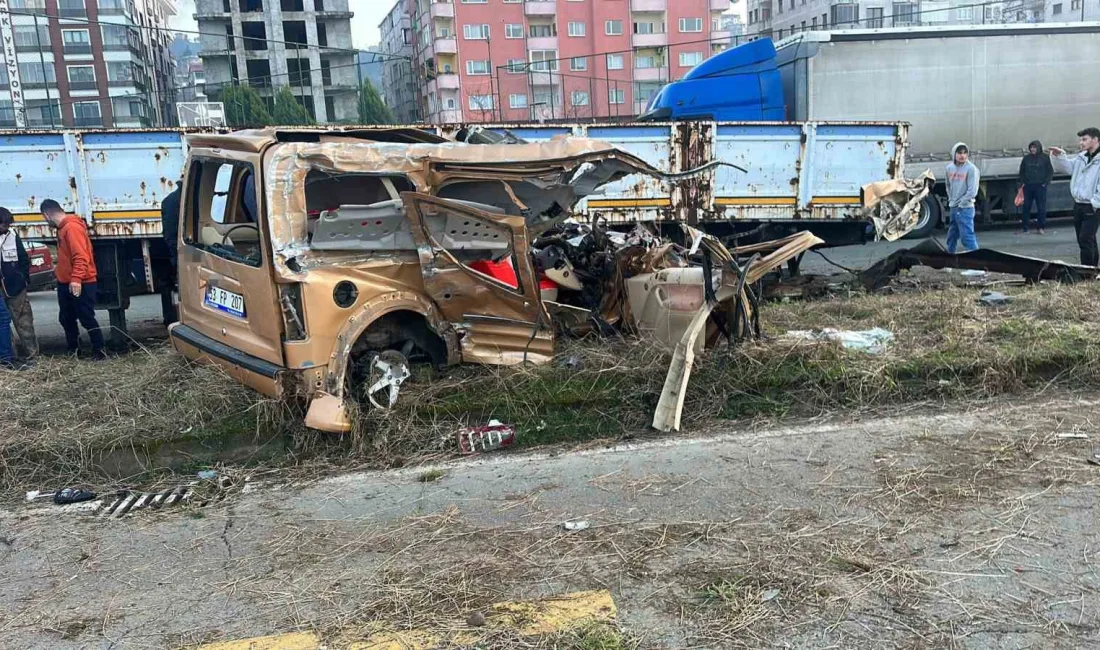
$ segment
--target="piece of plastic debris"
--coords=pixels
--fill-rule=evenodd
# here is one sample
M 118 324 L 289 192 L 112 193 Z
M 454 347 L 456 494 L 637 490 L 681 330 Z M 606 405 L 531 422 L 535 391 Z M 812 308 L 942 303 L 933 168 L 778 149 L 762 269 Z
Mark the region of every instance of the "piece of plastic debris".
M 32 490 L 26 492 L 25 496 L 25 500 L 28 502 L 34 501 L 39 499 L 50 498 L 54 496 L 55 492 L 51 491 L 44 491 Z
M 567 531 L 574 532 L 586 530 L 591 526 L 590 522 L 586 520 L 575 520 L 563 522 L 560 526 Z
M 96 494 L 90 491 L 77 488 L 64 488 L 53 495 L 54 504 L 61 505 L 84 502 L 92 500 L 96 498 Z
M 965 269 L 959 272 L 961 276 L 968 277 L 983 277 L 987 275 L 987 272 L 983 270 L 969 269 Z
M 1100 465 L 1100 449 L 1094 449 L 1090 456 L 1086 458 L 1087 462 L 1094 465 Z
M 844 348 L 863 351 L 872 354 L 881 354 L 886 352 L 887 344 L 894 340 L 893 332 L 877 327 L 868 330 L 858 331 L 844 331 L 831 328 L 825 328 L 820 331 L 804 330 L 796 330 L 788 331 L 786 335 L 789 338 L 809 340 L 828 340 L 840 342 Z
M 214 470 L 201 470 L 197 473 L 197 477 L 202 480 L 213 480 L 218 477 L 218 473 Z
M 495 450 L 508 447 L 514 444 L 516 439 L 516 430 L 514 425 L 506 425 L 495 419 L 489 421 L 488 425 L 478 427 L 464 428 L 458 432 L 457 438 L 460 454 L 471 454 Z
M 1012 302 L 1012 298 L 1001 292 L 995 291 L 983 291 L 980 296 L 979 301 L 982 305 L 991 306 L 1005 305 Z
M 1088 439 L 1088 434 L 1082 433 L 1061 433 L 1056 435 L 1056 438 L 1061 439 Z
M 767 602 L 772 600 L 776 598 L 780 593 L 780 589 L 770 589 L 763 592 L 761 599 L 762 602 Z

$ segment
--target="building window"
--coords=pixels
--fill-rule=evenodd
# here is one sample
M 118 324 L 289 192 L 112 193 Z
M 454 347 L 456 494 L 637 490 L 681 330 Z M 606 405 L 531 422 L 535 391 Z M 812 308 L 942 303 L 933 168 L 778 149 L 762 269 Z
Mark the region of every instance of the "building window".
M 513 109 L 520 109 L 528 107 L 527 94 L 509 94 L 509 106 Z
M 487 0 L 461 0 L 462 5 L 463 4 L 487 4 Z
M 702 52 L 681 52 L 679 55 L 679 63 L 681 67 L 693 67 L 702 62 L 703 58 Z
M 93 65 L 82 65 L 80 66 L 67 66 L 67 73 L 70 89 L 75 90 L 81 90 L 96 89 L 96 79 Z
M 556 27 L 556 23 L 552 23 L 550 24 L 532 24 L 529 28 L 529 36 L 533 38 L 544 38 L 557 36 Z
M 132 82 L 135 78 L 133 65 L 129 62 L 107 62 L 108 82 Z
M 852 25 L 858 24 L 859 16 L 859 7 L 855 4 L 838 4 L 832 6 L 830 10 L 832 15 L 831 20 L 834 27 Z
M 615 104 L 625 104 L 625 91 L 622 89 L 609 89 L 609 103 L 614 105 Z
M 490 36 L 490 26 L 487 24 L 468 24 L 463 26 L 464 38 L 467 40 L 488 40 Z
M 634 34 L 657 34 L 665 32 L 664 23 L 642 22 L 636 22 L 633 24 Z
M 973 21 L 974 15 L 973 7 L 960 7 L 956 9 L 956 21 L 968 23 Z
M 568 25 L 568 35 L 571 37 L 584 37 L 586 34 L 586 27 L 584 22 L 570 22 Z
M 646 82 L 640 82 L 635 84 L 634 97 L 635 102 L 648 105 L 652 98 L 658 93 L 662 86 L 662 83 Z
M 486 75 L 490 74 L 490 61 L 486 60 L 468 60 L 466 63 L 466 75 Z
M 868 28 L 876 29 L 884 27 L 884 8 L 868 8 L 867 13 L 867 18 L 866 22 Z
M 1081 8 L 1082 4 L 1082 0 L 1071 0 L 1071 9 L 1074 10 L 1078 10 Z
M 570 59 L 570 71 L 586 71 L 588 68 L 587 57 L 574 57 Z
M 585 106 L 589 105 L 589 93 L 586 91 L 572 91 L 571 96 L 571 106 Z
M 38 61 L 31 63 L 18 63 L 19 75 L 22 83 L 28 85 L 32 84 L 43 85 L 56 83 L 55 69 L 52 63 L 44 65 Z
M 90 54 L 92 50 L 90 40 L 88 29 L 80 29 L 78 30 L 62 30 L 64 53 L 69 54 Z
M 606 56 L 606 65 L 608 70 L 622 70 L 624 64 L 623 55 L 619 54 L 610 54 Z
M 679 31 L 682 33 L 688 33 L 703 32 L 703 22 L 702 18 L 679 18 Z
M 894 3 L 892 9 L 894 26 L 904 26 L 917 24 L 917 3 Z
M 635 69 L 652 69 L 661 67 L 661 63 L 657 57 L 653 55 L 643 56 L 635 55 L 634 62 L 635 60 Z
M 469 110 L 486 111 L 493 110 L 494 106 L 493 95 L 469 95 Z
M 505 35 L 507 39 L 520 39 L 524 36 L 522 24 L 505 24 Z
M 15 47 L 18 50 L 37 50 L 40 43 L 43 48 L 51 45 L 49 30 L 45 25 L 38 26 L 37 32 L 33 25 L 13 25 Z
M 609 20 L 605 22 L 605 35 L 622 35 L 622 20 Z
M 534 92 L 534 106 L 552 106 L 561 104 L 560 100 L 556 101 L 554 93 L 549 91 Z
M 531 52 L 531 69 L 540 72 L 554 72 L 558 71 L 558 59 L 556 50 L 535 50 Z
M 59 8 L 59 13 L 61 17 L 86 17 L 86 12 L 83 0 L 59 0 L 58 4 Z
M 101 124 L 100 102 L 96 101 L 89 102 L 77 102 L 73 104 L 74 120 L 76 126 L 93 126 Z
M 507 66 L 508 72 L 513 73 L 522 73 L 526 71 L 526 61 L 523 59 L 509 59 Z
M 811 23 L 811 29 L 817 30 L 817 20 L 816 16 L 812 18 Z
M 445 100 L 444 105 L 447 110 L 455 110 L 457 107 L 457 103 L 455 98 L 451 97 Z

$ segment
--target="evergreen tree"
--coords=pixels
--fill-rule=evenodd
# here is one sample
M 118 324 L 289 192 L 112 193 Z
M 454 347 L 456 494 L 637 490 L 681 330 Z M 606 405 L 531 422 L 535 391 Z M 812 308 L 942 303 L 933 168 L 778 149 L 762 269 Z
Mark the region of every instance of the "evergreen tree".
M 301 125 L 308 125 L 314 123 L 307 109 L 298 102 L 288 86 L 284 86 L 276 92 L 273 117 L 275 124 L 280 126 Z
M 393 124 L 395 120 L 393 114 L 369 79 L 363 81 L 359 93 L 359 119 L 362 124 Z
M 263 99 L 253 88 L 246 86 L 226 86 L 218 93 L 218 101 L 223 102 L 227 124 L 230 126 L 239 128 L 268 126 L 273 124 L 273 119 L 267 108 Z

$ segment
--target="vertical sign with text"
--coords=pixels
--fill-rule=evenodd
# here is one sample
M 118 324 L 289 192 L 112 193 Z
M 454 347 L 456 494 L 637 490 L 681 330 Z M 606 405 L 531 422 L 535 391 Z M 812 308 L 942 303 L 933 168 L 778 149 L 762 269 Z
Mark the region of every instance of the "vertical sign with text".
M 16 128 L 25 128 L 26 122 L 25 103 L 16 54 L 10 6 L 10 0 L 0 0 L 0 39 L 2 43 L 4 62 L 8 78 Z

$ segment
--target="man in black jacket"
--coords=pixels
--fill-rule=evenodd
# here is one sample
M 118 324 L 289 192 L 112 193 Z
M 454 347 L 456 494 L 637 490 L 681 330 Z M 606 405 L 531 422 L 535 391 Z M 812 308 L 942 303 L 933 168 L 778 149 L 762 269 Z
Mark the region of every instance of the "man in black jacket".
M 34 329 L 33 315 L 27 291 L 30 273 L 30 258 L 20 237 L 12 228 L 14 217 L 8 209 L 0 207 L 0 293 L 5 300 L 11 316 L 12 325 L 18 340 L 18 355 L 28 361 L 38 355 L 38 347 Z
M 1024 156 L 1020 164 L 1018 180 L 1019 185 L 1023 190 L 1024 201 L 1021 207 L 1022 213 L 1022 230 L 1025 234 L 1029 231 L 1031 207 L 1034 202 L 1037 212 L 1038 234 L 1045 234 L 1045 227 L 1047 207 L 1047 188 L 1053 177 L 1054 171 L 1049 156 L 1044 154 L 1042 143 L 1037 140 L 1030 143 L 1028 149 L 1028 154 Z

